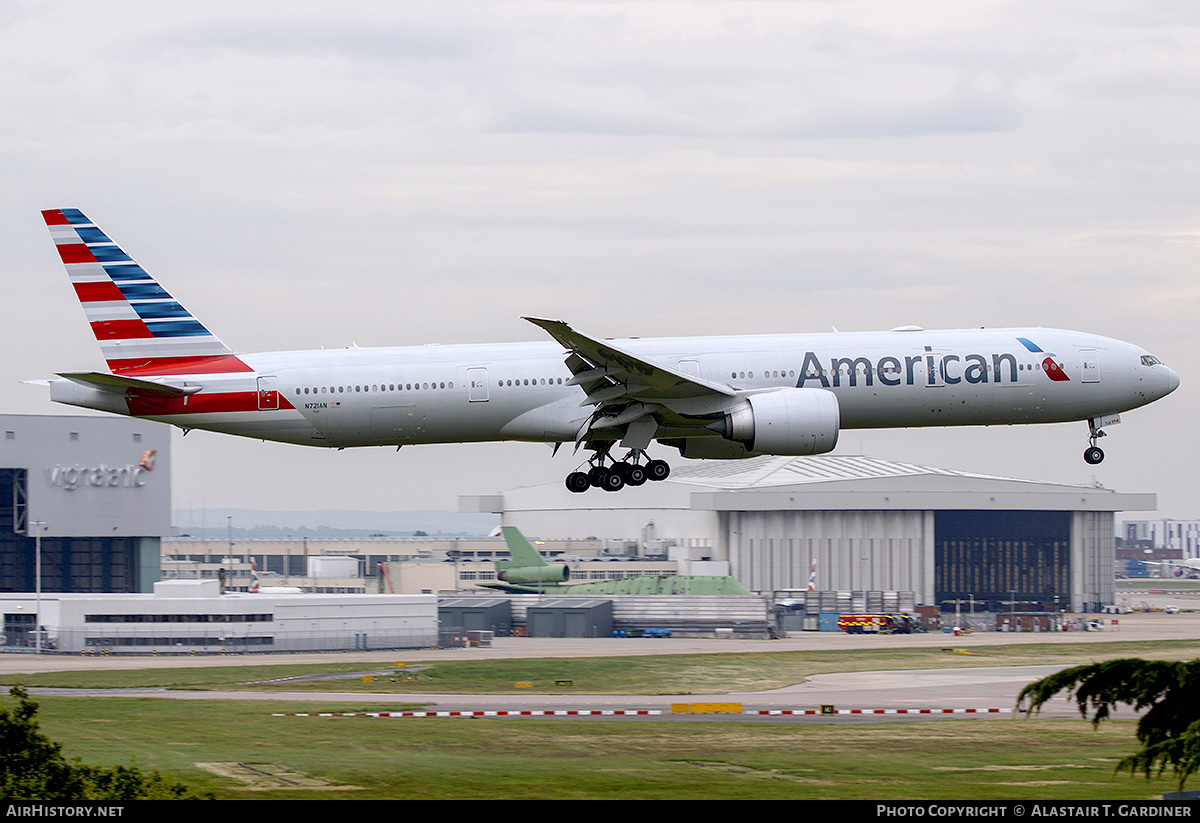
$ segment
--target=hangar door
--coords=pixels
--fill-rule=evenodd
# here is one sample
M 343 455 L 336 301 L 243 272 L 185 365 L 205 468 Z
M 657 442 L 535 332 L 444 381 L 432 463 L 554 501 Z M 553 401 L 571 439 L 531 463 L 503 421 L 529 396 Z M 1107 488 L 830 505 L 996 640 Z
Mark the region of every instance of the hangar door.
M 1000 609 L 1015 596 L 1017 601 L 1040 603 L 1046 610 L 1069 603 L 1071 513 L 1027 511 L 937 511 L 935 515 L 935 599 L 942 604 L 956 599 L 986 602 L 989 608 Z

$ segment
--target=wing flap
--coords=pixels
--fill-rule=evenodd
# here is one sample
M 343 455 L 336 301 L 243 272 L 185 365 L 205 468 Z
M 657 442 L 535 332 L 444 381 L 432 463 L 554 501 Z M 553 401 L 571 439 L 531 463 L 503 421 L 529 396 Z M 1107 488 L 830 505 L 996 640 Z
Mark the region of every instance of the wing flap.
M 686 398 L 719 395 L 734 397 L 738 393 L 732 387 L 681 372 L 666 365 L 640 357 L 606 341 L 598 340 L 575 330 L 564 321 L 530 317 L 524 319 L 542 328 L 581 361 L 586 361 L 590 368 L 577 371 L 572 367 L 578 386 L 607 377 L 614 384 L 629 384 L 628 396 L 632 399 L 660 402 L 676 398 Z

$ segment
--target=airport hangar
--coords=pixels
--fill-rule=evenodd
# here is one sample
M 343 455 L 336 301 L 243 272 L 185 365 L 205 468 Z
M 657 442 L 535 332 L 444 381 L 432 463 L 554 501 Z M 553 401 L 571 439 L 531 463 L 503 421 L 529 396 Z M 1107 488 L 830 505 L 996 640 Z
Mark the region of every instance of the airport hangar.
M 681 560 L 679 573 L 687 573 L 687 561 L 722 561 L 746 588 L 767 596 L 806 588 L 815 563 L 817 591 L 912 591 L 916 605 L 938 605 L 951 610 L 955 600 L 1009 609 L 1095 611 L 1114 602 L 1115 513 L 1154 510 L 1156 495 L 1119 493 L 1099 486 L 1079 486 L 989 476 L 862 457 L 826 455 L 814 457 L 762 457 L 736 461 L 699 461 L 676 464 L 668 480 L 610 494 L 597 489 L 574 495 L 559 483 L 513 489 L 499 494 L 460 497 L 461 511 L 500 513 L 505 525 L 515 525 L 529 536 L 632 538 L 642 553 L 668 552 Z

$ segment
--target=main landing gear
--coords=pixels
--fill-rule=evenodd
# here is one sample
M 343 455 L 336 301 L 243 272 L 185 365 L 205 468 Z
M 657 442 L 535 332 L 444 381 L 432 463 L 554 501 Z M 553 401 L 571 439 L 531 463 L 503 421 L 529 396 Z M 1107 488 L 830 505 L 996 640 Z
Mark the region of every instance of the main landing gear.
M 639 486 L 648 481 L 664 481 L 670 474 L 669 464 L 661 460 L 651 459 L 644 463 L 639 462 L 646 456 L 644 450 L 632 449 L 623 461 L 613 461 L 612 466 L 605 466 L 605 461 L 609 459 L 608 450 L 604 449 L 590 459 L 591 467 L 586 471 L 576 471 L 568 475 L 565 482 L 567 489 L 574 493 L 583 493 L 594 486 L 611 492 L 619 491 L 626 486 Z
M 1090 465 L 1095 465 L 1101 463 L 1105 456 L 1103 450 L 1096 445 L 1097 438 L 1105 436 L 1105 432 L 1097 426 L 1095 420 L 1089 420 L 1089 446 L 1084 453 L 1084 461 Z

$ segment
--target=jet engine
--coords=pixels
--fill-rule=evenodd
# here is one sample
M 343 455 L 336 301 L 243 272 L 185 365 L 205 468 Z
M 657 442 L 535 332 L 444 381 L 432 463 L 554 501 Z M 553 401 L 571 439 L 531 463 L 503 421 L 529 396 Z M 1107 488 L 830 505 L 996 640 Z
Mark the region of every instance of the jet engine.
M 840 410 L 836 396 L 830 391 L 812 388 L 781 388 L 750 395 L 726 411 L 725 416 L 707 427 L 729 440 L 742 443 L 753 453 L 779 455 L 810 455 L 831 452 L 837 444 L 840 422 Z
M 565 564 L 548 564 L 543 566 L 510 566 L 504 569 L 498 569 L 497 574 L 498 579 L 511 584 L 534 585 L 556 584 L 570 579 L 570 570 Z

